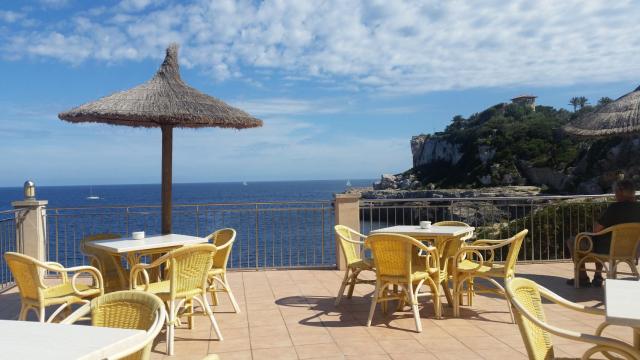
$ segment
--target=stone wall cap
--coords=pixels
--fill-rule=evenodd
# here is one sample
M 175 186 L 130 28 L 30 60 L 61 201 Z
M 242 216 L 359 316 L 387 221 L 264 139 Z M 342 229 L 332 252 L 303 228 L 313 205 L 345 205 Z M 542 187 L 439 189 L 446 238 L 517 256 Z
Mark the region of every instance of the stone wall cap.
M 18 200 L 20 201 L 15 201 L 10 204 L 15 208 L 29 207 L 44 206 L 48 204 L 48 200 Z
M 361 197 L 359 193 L 357 194 L 350 193 L 348 194 L 341 193 L 337 193 L 333 195 L 335 199 L 360 199 L 360 197 Z

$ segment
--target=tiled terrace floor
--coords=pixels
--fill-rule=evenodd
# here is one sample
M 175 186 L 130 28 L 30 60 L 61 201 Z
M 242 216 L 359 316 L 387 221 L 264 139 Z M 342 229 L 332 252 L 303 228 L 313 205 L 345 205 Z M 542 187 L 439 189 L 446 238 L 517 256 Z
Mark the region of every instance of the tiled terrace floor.
M 526 353 L 516 325 L 511 323 L 504 299 L 480 295 L 475 298 L 473 308 L 465 308 L 461 318 L 451 318 L 451 308 L 445 306 L 443 320 L 434 320 L 432 302 L 427 297 L 421 309 L 423 333 L 416 333 L 410 311 L 397 312 L 385 317 L 377 312 L 371 328 L 365 326 L 372 285 L 357 286 L 353 299 L 345 300 L 338 308 L 332 305 L 342 277 L 342 272 L 326 270 L 289 270 L 284 271 L 236 272 L 230 274 L 230 281 L 242 310 L 240 314 L 232 314 L 229 302 L 225 299 L 215 312 L 225 339 L 217 342 L 206 317 L 197 317 L 195 330 L 179 329 L 176 336 L 176 356 L 165 357 L 164 333 L 158 336 L 152 359 L 202 359 L 208 353 L 217 353 L 223 360 L 242 359 L 370 359 L 526 359 Z M 565 279 L 571 275 L 571 263 L 550 263 L 518 266 L 518 275 L 531 278 L 570 300 L 585 304 L 602 306 L 603 289 L 574 289 L 565 285 Z M 603 319 L 597 316 L 578 314 L 554 305 L 547 305 L 546 310 L 551 323 L 568 329 L 592 333 Z M 0 319 L 15 319 L 20 304 L 14 289 L 0 295 Z M 554 337 L 557 357 L 579 357 L 588 346 Z M 606 334 L 631 342 L 631 329 L 613 327 Z

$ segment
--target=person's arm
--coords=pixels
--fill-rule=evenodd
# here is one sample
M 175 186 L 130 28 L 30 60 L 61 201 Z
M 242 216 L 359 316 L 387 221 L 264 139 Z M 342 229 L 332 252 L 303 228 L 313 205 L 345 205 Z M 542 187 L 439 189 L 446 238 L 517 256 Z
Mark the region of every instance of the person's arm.
M 596 233 L 601 231 L 605 229 L 605 227 L 599 223 L 597 221 L 594 225 L 593 230 L 594 233 Z

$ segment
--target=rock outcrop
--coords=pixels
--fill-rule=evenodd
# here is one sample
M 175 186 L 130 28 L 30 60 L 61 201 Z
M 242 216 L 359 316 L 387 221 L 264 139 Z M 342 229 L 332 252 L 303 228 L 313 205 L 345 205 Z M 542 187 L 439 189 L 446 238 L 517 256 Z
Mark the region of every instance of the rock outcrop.
M 413 163 L 414 167 L 431 164 L 440 161 L 454 165 L 458 163 L 462 157 L 461 146 L 437 137 L 430 137 L 427 135 L 421 135 L 415 136 L 411 139 L 411 146 L 413 157 Z

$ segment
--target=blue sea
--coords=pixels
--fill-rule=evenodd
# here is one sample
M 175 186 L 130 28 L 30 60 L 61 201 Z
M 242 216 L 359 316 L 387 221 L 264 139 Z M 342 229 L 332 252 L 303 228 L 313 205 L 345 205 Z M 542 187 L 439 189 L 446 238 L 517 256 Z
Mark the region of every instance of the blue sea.
M 334 193 L 343 192 L 347 187 L 347 181 L 354 187 L 370 186 L 373 180 L 369 179 L 351 180 L 340 180 L 281 181 L 263 182 L 234 182 L 206 183 L 183 183 L 173 184 L 173 204 L 222 203 L 235 202 L 304 201 L 331 200 Z M 130 205 L 160 205 L 160 184 L 102 185 L 46 186 L 40 186 L 36 183 L 36 198 L 49 201 L 49 206 L 54 208 L 65 207 L 92 206 Z M 0 210 L 11 209 L 11 202 L 23 198 L 21 187 L 5 188 L 0 188 Z M 98 200 L 90 200 L 86 198 L 91 194 L 98 196 Z
M 228 227 L 236 229 L 237 236 L 230 260 L 230 268 L 257 268 L 315 266 L 331 266 L 335 263 L 334 216 L 331 201 L 335 193 L 342 192 L 348 188 L 346 180 L 338 180 L 177 184 L 173 185 L 173 207 L 172 232 L 186 235 L 205 236 L 218 229 Z M 69 266 L 84 264 L 87 260 L 79 250 L 81 239 L 93 234 L 109 233 L 124 237 L 130 236 L 132 231 L 144 231 L 149 235 L 159 234 L 161 222 L 160 209 L 160 185 L 36 186 L 36 199 L 47 200 L 47 221 L 48 259 Z M 22 199 L 22 188 L 0 188 L 0 210 L 11 210 L 10 202 Z M 10 227 L 16 226 L 9 221 L 5 221 L 0 229 L 0 251 L 10 251 L 15 247 Z M 354 187 L 370 186 L 372 180 L 353 180 L 349 183 Z M 91 194 L 99 199 L 87 199 Z M 3 267 L 0 263 L 0 279 L 2 275 Z

